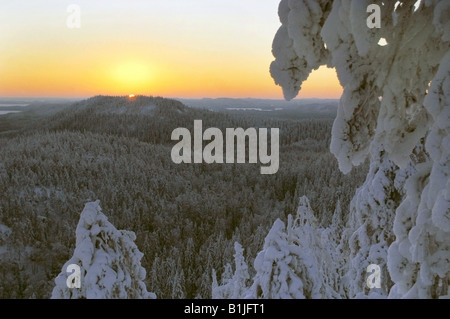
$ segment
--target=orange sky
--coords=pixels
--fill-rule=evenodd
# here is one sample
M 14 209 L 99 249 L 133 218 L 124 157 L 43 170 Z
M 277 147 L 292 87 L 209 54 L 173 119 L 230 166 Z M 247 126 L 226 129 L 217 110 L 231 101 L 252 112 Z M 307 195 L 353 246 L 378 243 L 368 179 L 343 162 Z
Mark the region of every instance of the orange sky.
M 69 15 L 67 8 L 71 1 L 57 0 L 27 0 L 19 1 L 1 0 L 0 5 L 0 96 L 45 96 L 84 97 L 101 94 L 114 95 L 140 94 L 173 97 L 231 97 L 282 98 L 281 88 L 275 85 L 269 73 L 269 65 L 274 58 L 271 53 L 272 40 L 280 24 L 277 15 L 278 0 L 228 0 L 154 0 L 146 2 L 135 0 L 122 1 L 116 0 L 78 1 L 81 11 L 81 28 L 69 29 L 65 23 Z M 338 98 L 342 91 L 333 69 L 322 68 L 313 73 L 303 86 L 300 97 Z

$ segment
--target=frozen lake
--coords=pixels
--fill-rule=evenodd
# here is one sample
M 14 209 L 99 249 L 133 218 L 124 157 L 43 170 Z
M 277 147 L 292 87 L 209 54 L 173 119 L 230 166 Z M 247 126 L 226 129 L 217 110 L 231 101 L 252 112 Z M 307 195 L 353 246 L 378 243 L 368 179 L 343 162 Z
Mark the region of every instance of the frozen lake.
M 3 115 L 11 113 L 19 113 L 22 111 L 0 111 L 0 115 Z
M 258 108 L 254 107 L 245 107 L 237 108 L 232 107 L 234 108 L 226 108 L 226 110 L 246 111 L 256 111 L 267 112 L 278 111 L 283 110 L 283 108 L 267 109 Z
M 4 104 L 0 103 L 0 108 L 3 107 L 22 107 L 30 105 L 28 104 Z

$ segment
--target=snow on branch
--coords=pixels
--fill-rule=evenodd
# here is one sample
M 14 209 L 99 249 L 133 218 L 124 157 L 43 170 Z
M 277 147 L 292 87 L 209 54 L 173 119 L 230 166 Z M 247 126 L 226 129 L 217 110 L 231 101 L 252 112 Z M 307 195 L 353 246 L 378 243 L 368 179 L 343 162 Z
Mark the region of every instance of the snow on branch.
M 144 280 L 147 274 L 140 262 L 143 255 L 138 249 L 134 242 L 136 238 L 134 232 L 118 230 L 110 223 L 102 212 L 98 201 L 86 204 L 76 230 L 76 247 L 72 258 L 63 266 L 62 271 L 55 280 L 56 284 L 52 294 L 52 299 L 134 299 L 138 298 L 151 299 L 157 298 L 154 294 L 147 292 Z M 79 288 L 69 287 L 68 280 L 70 276 L 70 270 L 79 267 L 80 271 Z

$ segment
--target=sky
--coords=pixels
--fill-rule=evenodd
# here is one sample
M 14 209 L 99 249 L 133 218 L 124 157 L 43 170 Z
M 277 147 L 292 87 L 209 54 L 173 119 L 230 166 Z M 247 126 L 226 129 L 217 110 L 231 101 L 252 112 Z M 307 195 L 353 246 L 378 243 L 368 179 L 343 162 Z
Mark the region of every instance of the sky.
M 0 0 L 0 97 L 87 97 L 97 95 L 120 95 L 137 94 L 180 98 L 225 97 L 243 98 L 247 97 L 283 99 L 281 88 L 275 84 L 269 73 L 269 67 L 274 58 L 271 52 L 272 41 L 280 25 L 277 12 L 279 0 L 64 0 Z M 299 98 L 339 98 L 342 92 L 334 69 L 322 68 L 312 73 L 303 86 Z M 73 22 L 74 11 L 67 10 L 74 3 L 80 10 L 80 28 L 69 28 L 67 22 Z

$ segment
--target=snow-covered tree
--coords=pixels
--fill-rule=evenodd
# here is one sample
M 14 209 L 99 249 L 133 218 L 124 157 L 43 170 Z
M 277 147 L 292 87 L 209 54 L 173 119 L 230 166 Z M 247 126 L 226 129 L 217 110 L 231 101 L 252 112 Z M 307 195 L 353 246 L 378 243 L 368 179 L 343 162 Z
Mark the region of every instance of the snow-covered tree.
M 281 85 L 286 99 L 294 98 L 311 71 L 322 65 L 336 68 L 339 80 L 344 89 L 332 131 L 331 151 L 336 157 L 343 172 L 348 173 L 354 165 L 360 165 L 368 156 L 373 163 L 381 152 L 403 171 L 411 164 L 416 172 L 406 180 L 405 195 L 395 213 L 394 230 L 395 242 L 390 245 L 387 261 L 390 276 L 394 284 L 389 293 L 390 297 L 417 297 L 426 298 L 450 296 L 448 285 L 450 274 L 450 206 L 449 201 L 450 147 L 450 106 L 450 2 L 445 0 L 401 1 L 359 0 L 320 0 L 316 1 L 282 0 L 278 9 L 282 25 L 275 38 L 272 51 L 277 59 L 271 64 L 271 73 L 277 84 Z M 389 242 L 384 238 L 363 238 L 368 229 L 357 228 L 355 235 L 361 245 L 370 245 L 363 250 L 378 250 L 384 256 Z M 391 204 L 381 202 L 370 215 L 363 213 L 359 225 L 364 226 L 371 219 L 370 224 L 381 228 L 384 223 L 375 220 L 379 218 L 387 219 L 374 211 L 381 212 Z M 367 24 L 369 3 L 381 7 L 381 28 L 369 28 Z M 379 174 L 371 173 L 364 186 L 382 190 L 376 185 Z M 414 150 L 419 150 L 425 139 L 425 147 L 420 155 L 424 162 L 414 161 Z M 354 246 L 352 256 L 368 254 L 355 251 L 361 248 Z M 373 191 L 361 189 L 361 194 Z
M 310 261 L 309 256 L 303 256 L 298 246 L 289 243 L 285 225 L 282 221 L 277 219 L 265 240 L 264 249 L 259 253 L 254 262 L 254 266 L 256 273 L 251 291 L 253 293 L 252 297 L 258 298 L 277 299 L 304 299 L 303 287 L 303 283 L 302 279 L 297 271 L 298 260 L 302 258 L 307 265 Z
M 322 230 L 318 228 L 317 221 L 311 209 L 309 201 L 306 197 L 301 197 L 295 219 L 289 214 L 287 226 L 280 220 L 276 220 L 272 228 L 266 238 L 263 250 L 259 253 L 254 262 L 254 267 L 256 271 L 250 291 L 249 297 L 255 298 L 282 299 L 327 298 L 338 297 L 333 287 L 328 286 L 328 281 L 325 277 L 330 271 L 326 268 L 333 264 L 327 250 L 323 245 L 321 235 Z
M 140 262 L 143 256 L 133 241 L 137 238 L 133 232 L 116 229 L 102 212 L 98 201 L 86 204 L 81 216 L 76 231 L 76 247 L 72 258 L 63 266 L 62 271 L 55 280 L 56 284 L 52 294 L 53 299 L 119 299 L 157 298 L 154 294 L 147 292 L 144 281 L 146 273 Z M 71 264 L 80 267 L 80 287 L 69 288 L 67 282 L 72 270 Z
M 395 211 L 404 197 L 404 182 L 413 170 L 411 166 L 404 170 L 400 169 L 393 162 L 389 160 L 384 152 L 380 152 L 372 161 L 366 181 L 357 191 L 350 205 L 350 218 L 342 242 L 348 242 L 349 250 L 342 251 L 350 255 L 345 256 L 349 262 L 345 280 L 347 296 L 351 298 L 364 298 L 368 295 L 373 298 L 386 298 L 393 284 L 388 271 L 387 262 L 388 248 L 395 239 L 393 227 Z M 370 288 L 366 286 L 367 267 L 372 264 L 380 265 L 381 273 L 381 288 Z
M 235 264 L 235 271 L 231 278 L 231 265 L 227 264 L 225 268 L 224 274 L 222 276 L 222 286 L 218 286 L 215 271 L 213 273 L 213 284 L 212 295 L 213 299 L 237 299 L 246 297 L 248 288 L 247 283 L 250 277 L 248 271 L 248 267 L 243 254 L 244 251 L 241 245 L 237 242 L 235 242 L 235 252 L 234 256 Z
M 333 298 L 340 298 L 345 297 L 346 293 L 345 294 L 346 287 L 343 279 L 347 268 L 346 261 L 349 249 L 348 240 L 345 236 L 347 230 L 345 227 L 345 220 L 339 199 L 332 217 L 332 221 L 330 227 L 319 229 L 318 231 L 320 235 L 321 245 L 322 249 L 320 253 L 320 257 L 323 262 L 322 268 L 325 286 L 328 287 L 328 291 L 327 295 Z
M 331 227 L 335 228 L 338 233 L 336 235 L 340 236 L 344 227 L 345 224 L 344 219 L 344 215 L 342 210 L 341 203 L 340 199 L 339 198 L 336 204 L 335 210 L 333 214 L 331 223 Z

